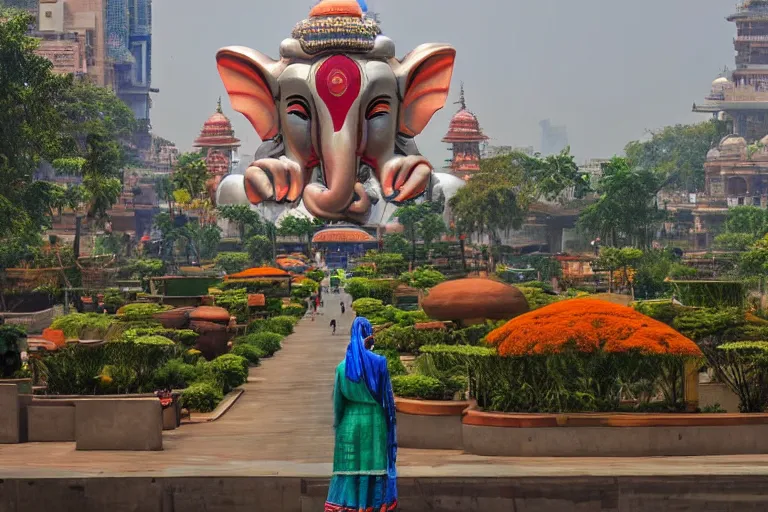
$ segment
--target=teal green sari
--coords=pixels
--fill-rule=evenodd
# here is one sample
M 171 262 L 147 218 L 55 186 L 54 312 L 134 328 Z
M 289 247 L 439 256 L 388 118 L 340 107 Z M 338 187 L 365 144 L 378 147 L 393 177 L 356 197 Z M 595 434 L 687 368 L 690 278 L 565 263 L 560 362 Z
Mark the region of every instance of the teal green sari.
M 392 511 L 396 509 L 396 496 L 392 491 L 395 487 L 388 475 L 388 423 L 384 407 L 373 398 L 364 381 L 354 382 L 346 378 L 346 363 L 342 362 L 337 366 L 334 393 L 334 410 L 335 444 L 332 481 L 324 512 L 371 512 Z

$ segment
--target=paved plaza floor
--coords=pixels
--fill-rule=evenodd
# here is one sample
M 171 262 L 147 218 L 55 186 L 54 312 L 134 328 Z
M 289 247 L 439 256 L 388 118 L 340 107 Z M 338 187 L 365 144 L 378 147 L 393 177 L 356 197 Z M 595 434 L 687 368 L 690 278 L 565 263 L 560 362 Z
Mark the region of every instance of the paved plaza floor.
M 332 392 L 335 367 L 344 355 L 354 314 L 350 307 L 350 297 L 343 295 L 326 295 L 325 305 L 313 319 L 308 315 L 297 325 L 296 332 L 284 340 L 282 350 L 251 371 L 245 392 L 231 409 L 216 422 L 181 426 L 178 430 L 164 432 L 164 452 L 77 452 L 74 443 L 31 443 L 0 446 L 0 478 L 30 478 L 108 476 L 279 476 L 326 477 L 330 475 L 333 450 L 332 412 Z M 703 475 L 768 475 L 768 455 L 745 456 L 637 458 L 517 458 L 472 456 L 456 451 L 400 449 L 398 465 L 402 477 L 523 477 Z M 336 335 L 331 336 L 330 319 L 336 319 L 339 326 Z M 341 314 L 339 304 L 343 297 L 347 306 L 346 314 Z

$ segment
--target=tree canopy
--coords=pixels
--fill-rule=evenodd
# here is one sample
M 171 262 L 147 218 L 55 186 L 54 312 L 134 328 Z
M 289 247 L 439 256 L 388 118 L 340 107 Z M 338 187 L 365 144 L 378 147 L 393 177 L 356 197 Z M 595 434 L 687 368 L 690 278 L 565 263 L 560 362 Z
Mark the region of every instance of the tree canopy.
M 660 177 L 663 187 L 694 192 L 704 190 L 704 165 L 708 150 L 720 141 L 728 132 L 727 125 L 724 121 L 712 120 L 697 124 L 668 126 L 658 131 L 652 132 L 650 140 L 629 142 L 625 148 L 625 153 L 630 166 L 654 172 Z
M 71 205 L 75 202 L 62 199 L 63 192 L 51 183 L 35 180 L 33 176 L 43 161 L 50 162 L 57 171 L 82 176 L 84 187 L 72 196 L 81 196 L 76 203 L 86 203 L 88 215 L 97 221 L 103 221 L 107 211 L 118 198 L 121 190 L 120 173 L 125 162 L 125 153 L 120 142 L 128 139 L 136 126 L 131 110 L 110 91 L 71 76 L 54 74 L 51 62 L 33 53 L 40 43 L 26 34 L 29 26 L 35 23 L 34 17 L 25 12 L 0 9 L 0 147 L 0 201 L 0 217 L 9 220 L 0 225 L 0 238 L 38 236 L 41 231 L 50 226 L 51 209 Z
M 600 195 L 598 201 L 584 209 L 579 217 L 578 224 L 582 231 L 591 236 L 600 236 L 605 245 L 616 247 L 626 246 L 639 247 L 648 247 L 653 237 L 655 230 L 665 218 L 665 212 L 657 208 L 656 195 L 662 185 L 662 177 L 650 170 L 630 167 L 628 159 L 615 157 L 603 168 L 603 175 L 598 182 L 597 191 Z

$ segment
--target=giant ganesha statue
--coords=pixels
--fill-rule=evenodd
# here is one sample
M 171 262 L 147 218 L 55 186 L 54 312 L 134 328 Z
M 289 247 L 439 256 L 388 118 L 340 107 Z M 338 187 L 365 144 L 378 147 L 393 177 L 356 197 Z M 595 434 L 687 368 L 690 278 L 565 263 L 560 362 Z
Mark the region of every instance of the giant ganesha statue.
M 421 196 L 432 184 L 432 166 L 418 151 L 413 138 L 422 132 L 434 114 L 444 106 L 448 94 L 456 52 L 451 46 L 439 44 L 421 45 L 401 60 L 396 59 L 394 42 L 382 34 L 376 21 L 365 15 L 356 0 L 323 0 L 312 9 L 309 19 L 300 22 L 280 47 L 280 59 L 276 61 L 252 49 L 234 46 L 221 49 L 217 54 L 218 69 L 234 109 L 247 118 L 263 141 L 244 176 L 230 175 L 219 184 L 218 197 L 219 205 L 247 201 L 254 205 L 276 203 L 287 209 L 299 208 L 320 219 L 370 223 L 374 205 L 382 202 L 396 205 Z

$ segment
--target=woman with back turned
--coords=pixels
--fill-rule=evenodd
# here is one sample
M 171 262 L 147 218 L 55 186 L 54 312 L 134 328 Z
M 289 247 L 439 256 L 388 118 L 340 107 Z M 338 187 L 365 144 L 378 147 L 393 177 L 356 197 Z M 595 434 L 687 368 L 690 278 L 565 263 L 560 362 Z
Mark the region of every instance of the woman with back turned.
M 373 333 L 371 323 L 363 317 L 356 317 L 351 329 L 351 338 L 345 358 L 337 367 L 333 398 L 334 408 L 335 448 L 334 452 L 333 475 L 324 512 L 357 512 L 361 511 L 390 512 L 397 509 L 396 462 L 397 449 L 394 399 L 386 359 L 373 353 Z

